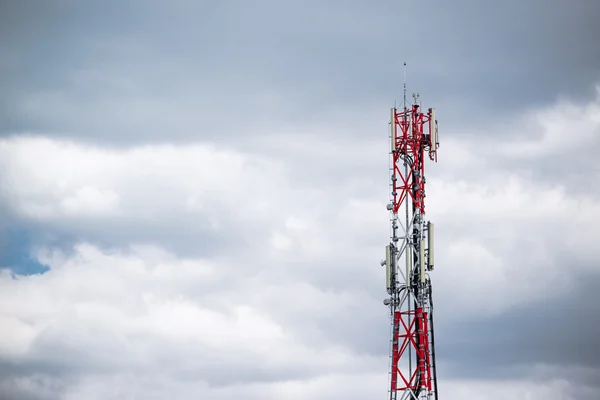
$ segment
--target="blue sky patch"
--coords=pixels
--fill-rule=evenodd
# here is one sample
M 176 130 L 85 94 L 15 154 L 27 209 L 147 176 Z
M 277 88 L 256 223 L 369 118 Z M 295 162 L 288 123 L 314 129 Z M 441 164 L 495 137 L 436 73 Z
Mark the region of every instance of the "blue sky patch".
M 8 229 L 0 233 L 0 268 L 9 268 L 15 275 L 26 275 L 41 274 L 46 272 L 50 269 L 49 266 L 39 263 L 32 255 L 32 235 L 25 230 L 19 229 Z

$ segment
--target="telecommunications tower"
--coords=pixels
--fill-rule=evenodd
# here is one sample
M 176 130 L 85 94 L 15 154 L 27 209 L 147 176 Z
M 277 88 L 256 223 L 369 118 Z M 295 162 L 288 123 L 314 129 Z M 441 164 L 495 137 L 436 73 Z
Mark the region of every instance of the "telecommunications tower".
M 389 395 L 389 400 L 438 400 L 434 344 L 432 286 L 428 272 L 434 269 L 434 233 L 433 224 L 425 219 L 425 171 L 424 166 L 426 158 L 437 162 L 438 132 L 434 108 L 422 112 L 418 94 L 413 94 L 413 104 L 406 104 L 406 82 L 404 88 L 404 105 L 402 110 L 391 108 L 390 130 L 391 152 L 391 201 L 387 207 L 391 214 L 391 241 L 386 247 L 386 260 L 381 262 L 386 269 L 386 284 L 389 297 L 384 300 L 384 305 L 389 306 L 392 323 L 391 344 L 391 361 Z M 404 219 L 398 215 L 405 212 Z

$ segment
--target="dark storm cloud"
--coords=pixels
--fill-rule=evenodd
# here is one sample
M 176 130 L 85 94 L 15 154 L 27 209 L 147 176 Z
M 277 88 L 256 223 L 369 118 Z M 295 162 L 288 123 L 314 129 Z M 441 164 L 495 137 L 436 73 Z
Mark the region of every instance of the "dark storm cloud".
M 25 131 L 41 132 L 114 142 L 147 139 L 169 141 L 201 136 L 217 138 L 234 127 L 241 134 L 280 128 L 284 123 L 300 125 L 325 118 L 361 120 L 363 110 L 390 104 L 400 94 L 403 60 L 409 61 L 409 90 L 419 90 L 426 100 L 442 109 L 445 124 L 459 123 L 464 126 L 529 105 L 547 103 L 563 92 L 576 97 L 589 95 L 591 84 L 599 78 L 600 50 L 595 40 L 600 34 L 596 22 L 600 6 L 594 1 L 506 2 L 484 3 L 472 1 L 400 3 L 392 0 L 375 4 L 367 1 L 339 2 L 211 2 L 118 2 L 84 3 L 65 1 L 48 3 L 21 2 L 3 6 L 1 83 L 3 87 L 0 127 L 3 134 Z M 243 127 L 254 126 L 245 133 Z

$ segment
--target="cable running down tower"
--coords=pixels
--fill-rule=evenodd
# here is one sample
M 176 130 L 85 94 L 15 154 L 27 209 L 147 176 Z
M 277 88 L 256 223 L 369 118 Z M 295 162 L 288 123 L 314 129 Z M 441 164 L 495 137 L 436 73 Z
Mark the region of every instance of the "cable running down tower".
M 425 112 L 421 111 L 418 93 L 413 95 L 413 105 L 406 105 L 406 82 L 404 88 L 404 109 L 391 108 L 390 130 L 391 152 L 391 201 L 387 207 L 391 214 L 391 241 L 386 247 L 386 260 L 381 262 L 386 269 L 386 284 L 389 297 L 384 300 L 384 305 L 389 306 L 392 322 L 391 361 L 389 400 L 421 399 L 438 400 L 434 344 L 432 286 L 428 272 L 434 269 L 434 233 L 433 224 L 425 219 L 425 158 L 437 163 L 438 132 L 434 109 L 430 108 Z M 398 215 L 402 212 L 406 214 L 402 221 Z

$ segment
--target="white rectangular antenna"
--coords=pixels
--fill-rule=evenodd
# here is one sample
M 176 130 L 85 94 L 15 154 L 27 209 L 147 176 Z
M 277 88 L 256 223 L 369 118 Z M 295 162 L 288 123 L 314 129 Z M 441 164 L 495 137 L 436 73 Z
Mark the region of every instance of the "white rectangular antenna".
M 428 269 L 433 271 L 434 267 L 434 225 L 432 222 L 428 222 L 428 230 L 427 228 L 428 234 Z
M 431 117 L 429 125 L 430 132 L 431 148 L 432 151 L 435 151 L 437 147 L 437 126 L 435 116 L 435 109 L 431 107 Z
M 397 128 L 396 125 L 396 109 L 392 107 L 391 112 L 391 121 L 390 119 L 391 127 L 391 150 L 393 153 L 396 149 Z
M 391 250 L 390 245 L 386 245 L 386 257 L 385 261 L 386 275 L 386 288 L 389 289 L 391 288 L 391 265 L 392 267 L 391 258 Z

